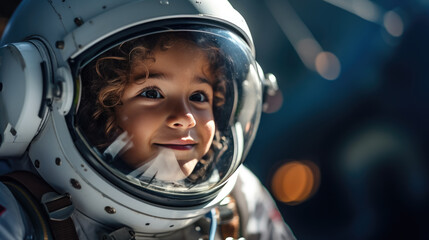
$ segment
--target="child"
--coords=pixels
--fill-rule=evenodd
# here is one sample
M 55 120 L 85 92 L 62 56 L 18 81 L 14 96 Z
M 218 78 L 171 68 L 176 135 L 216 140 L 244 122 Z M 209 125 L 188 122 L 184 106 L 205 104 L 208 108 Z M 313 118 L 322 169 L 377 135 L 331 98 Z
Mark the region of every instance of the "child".
M 11 19 L 2 40 L 0 72 L 0 131 L 2 138 L 0 144 L 0 157 L 10 169 L 0 169 L 8 174 L 0 178 L 0 239 L 48 239 L 52 236 L 57 239 L 219 239 L 243 237 L 247 239 L 294 239 L 293 234 L 283 220 L 270 196 L 255 176 L 242 164 L 255 136 L 266 94 L 273 90 L 274 80 L 265 78 L 254 57 L 254 50 L 249 30 L 245 22 L 227 1 L 121 1 L 55 1 L 25 0 Z

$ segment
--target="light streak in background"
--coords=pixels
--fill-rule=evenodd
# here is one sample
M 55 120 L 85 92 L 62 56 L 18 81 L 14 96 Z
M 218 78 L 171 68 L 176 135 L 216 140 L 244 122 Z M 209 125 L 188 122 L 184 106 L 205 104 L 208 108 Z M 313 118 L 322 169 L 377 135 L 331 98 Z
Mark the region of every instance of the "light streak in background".
M 324 78 L 328 80 L 333 80 L 337 79 L 341 71 L 341 63 L 335 54 L 324 50 L 307 27 L 296 13 L 287 0 L 266 0 L 265 3 L 285 35 L 291 43 L 301 60 L 307 68 L 318 73 Z M 404 31 L 404 22 L 401 16 L 396 11 L 386 11 L 378 5 L 368 0 L 324 0 L 325 2 L 351 13 L 365 20 L 379 25 L 385 29 L 387 33 L 394 37 L 400 37 Z
M 341 64 L 335 54 L 323 50 L 321 46 L 307 27 L 296 13 L 290 4 L 285 0 L 278 1 L 272 0 L 266 0 L 265 2 L 281 29 L 292 45 L 301 60 L 307 68 L 318 73 L 324 78 L 328 80 L 333 80 L 337 79 L 341 71 Z
M 351 13 L 363 19 L 368 21 L 379 25 L 384 28 L 390 35 L 394 37 L 398 37 L 402 35 L 404 30 L 404 24 L 401 16 L 394 11 L 387 11 L 375 3 L 368 0 L 323 0 L 326 2 Z

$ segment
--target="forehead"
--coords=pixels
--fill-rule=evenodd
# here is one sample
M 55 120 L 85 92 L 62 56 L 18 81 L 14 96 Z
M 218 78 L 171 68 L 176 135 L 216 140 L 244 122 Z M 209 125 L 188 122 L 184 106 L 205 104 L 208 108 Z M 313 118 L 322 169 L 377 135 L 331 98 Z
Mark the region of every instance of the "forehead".
M 208 59 L 208 52 L 202 49 L 196 45 L 192 43 L 185 41 L 178 41 L 172 45 L 167 48 L 163 48 L 159 46 L 156 47 L 152 53 L 153 57 L 154 57 L 155 63 L 167 63 L 188 68 L 192 66 L 186 66 L 191 64 L 195 67 L 201 67 L 203 66 L 210 69 L 211 65 Z

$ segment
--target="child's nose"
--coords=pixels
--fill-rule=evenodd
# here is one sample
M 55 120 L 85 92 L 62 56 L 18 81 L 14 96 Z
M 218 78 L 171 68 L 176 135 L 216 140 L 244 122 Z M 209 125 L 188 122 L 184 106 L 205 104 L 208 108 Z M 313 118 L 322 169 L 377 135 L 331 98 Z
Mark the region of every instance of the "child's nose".
M 168 118 L 167 121 L 167 125 L 171 128 L 183 128 L 183 129 L 195 127 L 196 123 L 195 117 L 194 116 L 191 112 L 189 108 L 182 103 L 183 104 L 177 104 L 175 107 L 174 105 L 171 114 Z
M 169 122 L 169 127 L 174 128 L 191 128 L 195 126 L 196 124 L 195 118 L 194 117 L 191 113 L 187 113 L 187 114 L 180 116 L 177 117 Z

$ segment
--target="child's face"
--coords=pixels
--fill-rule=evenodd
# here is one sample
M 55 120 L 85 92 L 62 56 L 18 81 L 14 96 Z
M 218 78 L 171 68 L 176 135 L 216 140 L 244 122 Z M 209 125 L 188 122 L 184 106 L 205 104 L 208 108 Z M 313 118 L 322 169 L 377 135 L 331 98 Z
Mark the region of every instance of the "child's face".
M 143 60 L 133 65 L 131 69 L 131 83 L 126 86 L 122 98 L 122 105 L 117 106 L 116 110 L 119 127 L 130 135 L 133 147 L 124 154 L 124 160 L 133 167 L 137 167 L 158 155 L 161 150 L 168 149 L 173 151 L 184 174 L 189 176 L 197 162 L 209 151 L 215 131 L 215 125 L 212 108 L 213 102 L 213 87 L 214 79 L 209 67 L 209 63 L 201 49 L 179 40 L 168 50 L 161 50 L 157 48 L 153 51 L 154 60 Z M 150 74 L 146 80 L 146 69 Z

